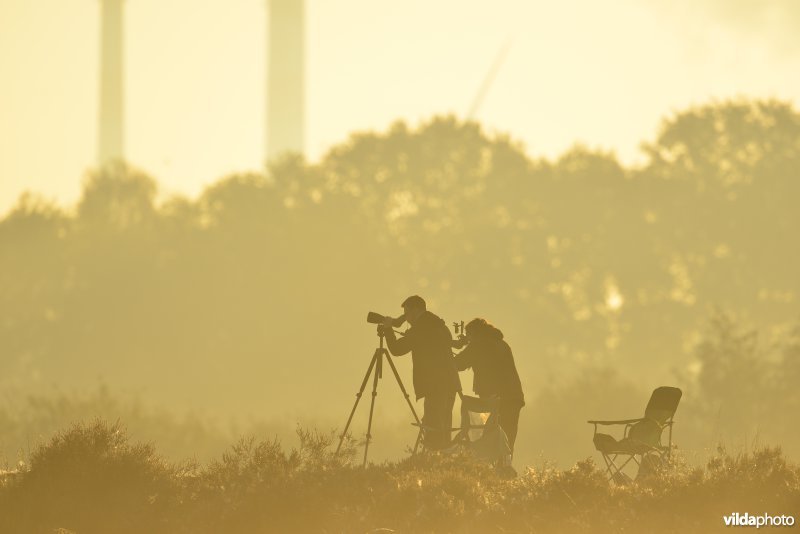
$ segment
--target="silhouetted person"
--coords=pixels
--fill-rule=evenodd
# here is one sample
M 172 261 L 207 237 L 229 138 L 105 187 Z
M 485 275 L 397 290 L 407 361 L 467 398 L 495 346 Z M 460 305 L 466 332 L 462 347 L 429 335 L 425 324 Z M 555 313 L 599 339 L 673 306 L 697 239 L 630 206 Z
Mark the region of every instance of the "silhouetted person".
M 500 424 L 507 436 L 512 452 L 517 434 L 520 410 L 525 404 L 521 384 L 510 347 L 503 339 L 503 333 L 484 319 L 476 318 L 467 324 L 465 330 L 467 347 L 455 357 L 456 367 L 460 371 L 472 368 L 474 374 L 473 391 L 480 397 L 499 396 L 499 408 Z M 459 346 L 457 341 L 453 346 Z
M 412 326 L 402 337 L 396 339 L 392 326 L 392 320 L 388 319 L 381 327 L 381 331 L 385 334 L 388 350 L 397 357 L 412 352 L 413 372 L 413 385 L 417 400 L 424 397 L 424 411 L 422 422 L 426 428 L 424 434 L 424 446 L 429 449 L 440 449 L 450 445 L 450 431 L 452 423 L 452 413 L 456 392 L 460 390 L 460 381 L 453 361 L 451 349 L 452 338 L 449 329 L 443 320 L 427 310 L 425 301 L 417 295 L 408 298 L 402 304 L 404 311 L 403 319 Z

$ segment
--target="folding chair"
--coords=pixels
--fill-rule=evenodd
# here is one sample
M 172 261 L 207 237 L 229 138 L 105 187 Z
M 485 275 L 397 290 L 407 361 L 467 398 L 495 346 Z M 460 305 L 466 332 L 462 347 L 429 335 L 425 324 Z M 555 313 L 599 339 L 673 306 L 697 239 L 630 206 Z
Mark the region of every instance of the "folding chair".
M 506 435 L 500 425 L 499 406 L 499 398 L 495 397 L 485 398 L 480 398 L 461 394 L 461 426 L 457 429 L 452 429 L 458 431 L 453 441 L 455 445 L 463 445 L 470 449 L 477 456 L 493 462 L 510 465 L 511 457 L 511 449 Z
M 596 448 L 602 455 L 607 467 L 608 479 L 622 484 L 633 480 L 622 470 L 633 460 L 638 466 L 637 478 L 643 474 L 642 467 L 648 468 L 654 464 L 670 458 L 672 446 L 672 434 L 673 418 L 683 392 L 679 388 L 663 386 L 654 390 L 648 403 L 643 418 L 612 421 L 589 420 L 588 423 L 594 425 L 593 441 Z M 624 425 L 623 438 L 618 440 L 608 434 L 598 433 L 598 425 Z M 662 433 L 667 427 L 669 431 L 668 444 L 663 446 L 661 442 Z M 620 466 L 616 463 L 619 456 L 623 461 Z

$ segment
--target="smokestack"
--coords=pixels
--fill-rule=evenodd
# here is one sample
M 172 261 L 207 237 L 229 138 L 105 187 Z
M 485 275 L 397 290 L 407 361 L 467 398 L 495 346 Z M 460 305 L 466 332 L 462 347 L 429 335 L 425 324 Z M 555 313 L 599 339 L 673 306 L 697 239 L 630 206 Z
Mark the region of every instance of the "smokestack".
M 304 0 L 268 0 L 268 35 L 266 119 L 266 156 L 268 161 L 288 151 L 303 153 L 304 149 L 305 93 L 304 77 L 305 71 L 305 57 Z
M 102 165 L 110 161 L 123 158 L 123 124 L 124 120 L 123 97 L 123 0 L 101 0 L 101 42 L 100 65 L 100 94 L 98 144 L 98 163 Z

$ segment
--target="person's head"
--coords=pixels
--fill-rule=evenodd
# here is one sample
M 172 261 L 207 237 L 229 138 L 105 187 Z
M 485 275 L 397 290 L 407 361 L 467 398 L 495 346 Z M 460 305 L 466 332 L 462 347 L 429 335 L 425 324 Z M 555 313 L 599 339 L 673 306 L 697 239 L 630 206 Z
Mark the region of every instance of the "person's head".
M 424 300 L 416 294 L 407 298 L 401 305 L 404 311 L 404 318 L 409 324 L 413 325 L 416 321 L 426 310 L 426 304 Z
M 465 325 L 465 334 L 469 340 L 491 338 L 500 339 L 504 338 L 502 332 L 486 320 L 482 318 L 475 318 Z

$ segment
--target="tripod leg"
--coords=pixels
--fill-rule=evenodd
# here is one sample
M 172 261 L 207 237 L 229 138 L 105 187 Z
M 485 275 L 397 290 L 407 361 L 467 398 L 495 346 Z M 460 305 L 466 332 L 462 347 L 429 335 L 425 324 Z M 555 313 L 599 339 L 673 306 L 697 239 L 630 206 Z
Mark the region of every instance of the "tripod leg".
M 345 437 L 352 421 L 355 412 L 363 393 L 370 375 L 375 366 L 378 355 L 378 349 L 373 357 L 363 380 L 359 390 L 356 394 L 356 400 L 351 411 L 346 424 L 340 436 L 340 440 L 336 450 L 337 455 L 339 453 Z
M 373 419 L 373 415 L 377 391 L 378 382 L 380 374 L 376 368 L 376 370 L 373 381 L 372 397 L 371 402 L 368 423 L 365 446 L 364 455 L 363 466 L 366 466 L 368 451 L 371 440 L 371 428 Z M 373 361 L 377 361 L 381 356 L 377 350 L 376 352 L 376 357 Z
M 423 429 L 420 427 L 415 443 L 414 450 L 413 448 L 412 454 L 416 454 L 417 452 L 422 439 Z
M 415 421 L 419 426 L 419 432 L 414 446 L 413 453 L 416 454 L 422 437 L 422 424 L 410 399 L 410 397 L 406 390 L 399 374 L 388 352 L 384 350 L 383 353 L 385 355 L 403 395 L 411 411 Z

